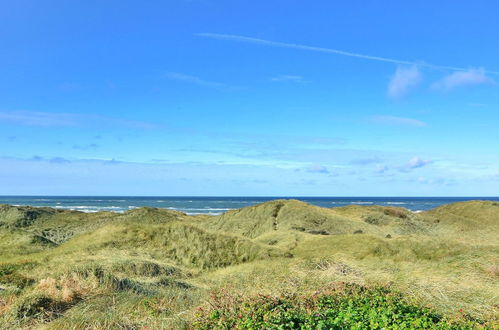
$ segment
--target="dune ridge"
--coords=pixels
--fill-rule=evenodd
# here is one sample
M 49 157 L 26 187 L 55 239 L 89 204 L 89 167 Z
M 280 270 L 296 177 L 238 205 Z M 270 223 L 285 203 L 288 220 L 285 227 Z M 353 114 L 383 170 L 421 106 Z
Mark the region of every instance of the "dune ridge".
M 0 323 L 8 327 L 30 327 L 42 324 L 55 330 L 69 327 L 118 328 L 138 328 L 142 326 L 187 328 L 196 326 L 196 309 L 204 305 L 214 291 L 229 290 L 226 300 L 262 294 L 274 296 L 311 293 L 342 283 L 367 287 L 387 287 L 400 293 L 414 305 L 430 309 L 449 320 L 458 321 L 464 319 L 476 325 L 497 326 L 497 288 L 499 284 L 499 202 L 471 201 L 445 205 L 429 211 L 415 213 L 402 208 L 358 205 L 336 208 L 322 208 L 294 200 L 275 200 L 213 216 L 204 215 L 190 216 L 178 211 L 152 208 L 137 208 L 121 214 L 109 212 L 85 213 L 58 209 L 0 205 Z M 112 311 L 102 307 L 112 303 Z

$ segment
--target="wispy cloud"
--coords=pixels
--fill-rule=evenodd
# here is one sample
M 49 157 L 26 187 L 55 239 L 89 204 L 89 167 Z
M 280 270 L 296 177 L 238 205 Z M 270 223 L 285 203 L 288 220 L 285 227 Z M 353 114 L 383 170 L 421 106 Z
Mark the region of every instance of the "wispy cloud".
M 451 66 L 435 65 L 423 62 L 416 61 L 412 61 L 376 56 L 350 52 L 331 48 L 318 47 L 299 44 L 281 42 L 237 35 L 213 33 L 196 33 L 197 36 L 215 39 L 234 41 L 250 43 L 275 47 L 298 49 L 310 51 L 334 54 L 370 60 L 413 66 L 414 65 L 421 67 L 426 67 L 435 69 L 439 69 L 457 71 L 468 71 L 468 68 L 455 67 Z M 489 74 L 499 75 L 499 72 L 491 71 L 485 71 Z
M 165 78 L 179 81 L 198 85 L 208 87 L 219 89 L 225 89 L 231 87 L 227 85 L 226 84 L 207 80 L 205 80 L 199 77 L 185 74 L 181 73 L 171 72 L 169 72 L 164 75 Z
M 290 82 L 301 83 L 305 82 L 304 78 L 302 76 L 296 75 L 280 75 L 273 77 L 269 80 L 276 82 Z
M 423 167 L 433 162 L 430 160 L 423 160 L 422 158 L 418 157 L 414 157 L 410 159 L 406 165 L 405 168 L 410 169 L 414 169 Z
M 421 72 L 417 66 L 405 67 L 401 67 L 399 66 L 396 70 L 395 74 L 392 76 L 388 85 L 388 96 L 395 99 L 400 98 L 407 94 L 410 89 L 418 85 L 421 81 Z
M 449 75 L 448 75 L 432 84 L 432 89 L 438 90 L 442 90 L 446 91 L 454 89 L 458 87 L 473 85 L 485 84 L 494 82 L 494 80 L 487 76 L 487 72 L 482 68 L 476 69 L 470 69 L 466 71 L 460 72 L 455 72 Z
M 372 116 L 368 119 L 374 123 L 388 125 L 403 126 L 422 127 L 427 126 L 427 124 L 421 120 L 410 118 L 401 117 L 385 115 L 380 115 L 378 116 Z
M 0 122 L 12 123 L 27 126 L 50 127 L 79 127 L 77 126 L 107 127 L 112 126 L 139 129 L 153 129 L 158 127 L 158 125 L 145 122 L 105 116 L 84 114 L 70 113 L 44 112 L 29 111 L 0 111 Z

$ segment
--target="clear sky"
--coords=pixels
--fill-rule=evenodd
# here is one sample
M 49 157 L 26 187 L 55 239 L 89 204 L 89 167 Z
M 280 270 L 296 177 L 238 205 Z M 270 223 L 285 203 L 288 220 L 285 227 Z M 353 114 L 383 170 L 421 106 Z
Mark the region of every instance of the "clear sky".
M 0 2 L 0 194 L 76 195 L 403 196 L 498 196 L 499 190 L 499 1 L 398 1 L 208 0 L 128 1 L 17 0 Z

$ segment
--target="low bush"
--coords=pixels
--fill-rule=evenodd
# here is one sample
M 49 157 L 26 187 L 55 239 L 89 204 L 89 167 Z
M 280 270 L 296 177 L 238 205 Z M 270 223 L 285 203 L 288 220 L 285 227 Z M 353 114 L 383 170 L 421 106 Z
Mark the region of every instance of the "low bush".
M 385 288 L 367 288 L 356 285 L 341 284 L 340 286 L 322 292 L 307 296 L 285 295 L 279 297 L 262 295 L 249 298 L 244 298 L 240 296 L 233 296 L 224 291 L 212 295 L 207 307 L 199 309 L 193 326 L 202 329 L 220 328 L 225 329 L 237 328 L 242 329 L 402 329 L 457 329 L 482 327 L 478 322 L 468 319 L 463 313 L 462 320 L 456 321 L 450 321 L 426 308 L 420 307 L 406 302 L 400 294 L 394 293 Z

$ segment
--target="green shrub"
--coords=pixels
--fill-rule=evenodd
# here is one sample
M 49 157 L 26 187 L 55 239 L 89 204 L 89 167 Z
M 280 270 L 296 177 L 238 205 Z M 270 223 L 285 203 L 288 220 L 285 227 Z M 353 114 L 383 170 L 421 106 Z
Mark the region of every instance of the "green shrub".
M 381 220 L 379 216 L 371 215 L 369 215 L 363 220 L 367 223 L 375 225 L 379 225 Z
M 282 296 L 278 297 L 262 295 L 249 298 L 235 297 L 223 292 L 212 295 L 208 308 L 199 308 L 193 327 L 204 329 L 218 328 L 227 329 L 236 328 L 243 329 L 402 329 L 459 329 L 474 328 L 480 325 L 464 318 L 462 321 L 450 321 L 426 308 L 420 307 L 406 302 L 400 294 L 394 293 L 384 288 L 367 288 L 356 285 L 345 285 L 334 289 L 313 295 L 303 296 Z

